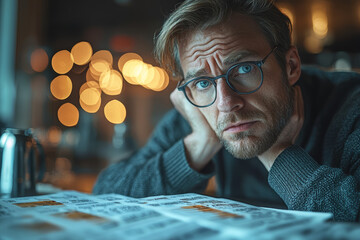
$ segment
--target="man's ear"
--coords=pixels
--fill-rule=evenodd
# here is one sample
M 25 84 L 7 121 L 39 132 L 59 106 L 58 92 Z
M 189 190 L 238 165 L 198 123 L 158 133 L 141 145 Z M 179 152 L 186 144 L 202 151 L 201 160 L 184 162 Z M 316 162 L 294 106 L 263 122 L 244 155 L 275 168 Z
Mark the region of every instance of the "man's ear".
M 292 86 L 299 80 L 301 73 L 301 63 L 297 48 L 295 46 L 291 46 L 289 50 L 287 51 L 286 56 L 286 72 L 288 79 L 290 85 Z

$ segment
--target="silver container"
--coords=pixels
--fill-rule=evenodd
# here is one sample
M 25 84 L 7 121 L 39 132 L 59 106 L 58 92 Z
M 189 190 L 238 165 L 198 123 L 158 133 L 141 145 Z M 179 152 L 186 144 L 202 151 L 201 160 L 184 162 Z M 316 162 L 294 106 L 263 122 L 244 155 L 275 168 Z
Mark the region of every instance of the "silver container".
M 25 196 L 31 196 L 36 195 L 36 183 L 42 180 L 45 170 L 45 161 L 43 148 L 37 140 L 33 136 L 30 129 L 26 130 L 10 128 L 6 128 L 0 138 L 0 198 L 18 197 Z

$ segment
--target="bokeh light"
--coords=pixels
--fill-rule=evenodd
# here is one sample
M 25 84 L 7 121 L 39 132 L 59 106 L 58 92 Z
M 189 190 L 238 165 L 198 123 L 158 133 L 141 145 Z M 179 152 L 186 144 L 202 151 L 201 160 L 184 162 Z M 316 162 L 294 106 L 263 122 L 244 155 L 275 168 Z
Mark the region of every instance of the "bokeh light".
M 149 83 L 153 80 L 155 73 L 156 70 L 154 68 L 151 64 L 148 64 L 144 63 L 139 66 L 142 69 L 138 71 L 140 72 L 139 73 L 136 79 L 136 82 L 141 85 L 145 85 Z
M 95 54 L 91 57 L 91 61 L 98 60 L 102 60 L 106 61 L 111 67 L 113 64 L 113 57 L 110 51 L 106 50 L 101 50 L 94 53 Z
M 92 77 L 96 79 L 99 79 L 100 75 L 104 72 L 111 70 L 111 66 L 106 60 L 100 59 L 93 59 L 95 60 L 91 60 L 89 67 L 89 68 L 91 72 Z
M 123 86 L 123 80 L 121 75 L 118 71 L 114 70 L 110 70 L 101 74 L 99 81 L 100 88 L 101 88 L 103 92 L 109 95 L 116 95 L 120 94 Z
M 72 91 L 72 82 L 70 78 L 66 75 L 60 75 L 53 79 L 50 85 L 50 90 L 53 96 L 58 99 L 61 100 L 65 99 L 70 96 L 70 95 Z
M 101 51 L 97 51 L 91 58 L 90 65 L 89 63 L 89 68 L 91 72 L 92 77 L 98 80 L 100 76 L 103 72 L 106 72 L 112 69 L 113 61 L 113 57 L 111 53 L 109 51 L 105 50 L 99 50 Z
M 101 94 L 97 89 L 93 88 L 87 88 L 82 92 L 80 96 L 80 100 L 88 105 L 94 105 L 100 100 Z
M 325 3 L 321 2 L 317 2 L 312 5 L 312 18 L 313 30 L 316 35 L 321 38 L 325 38 L 327 36 L 328 30 L 328 20 L 326 12 L 326 7 Z
M 73 66 L 74 62 L 74 60 L 71 53 L 69 51 L 65 50 L 62 50 L 58 52 L 52 57 L 52 67 L 55 72 L 59 74 L 65 74 L 70 71 Z
M 126 116 L 126 109 L 125 107 L 120 101 L 116 100 L 112 100 L 106 104 L 104 108 L 104 112 L 106 119 L 110 122 L 114 124 L 119 124 L 123 122 L 125 120 Z
M 93 52 L 93 50 L 90 43 L 88 42 L 83 41 L 74 45 L 71 50 L 71 53 L 73 57 L 74 61 L 75 64 L 79 65 L 83 65 L 87 64 L 90 60 L 92 56 Z
M 89 113 L 96 113 L 99 109 L 101 105 L 101 97 L 100 95 L 98 102 L 93 105 L 89 105 L 85 103 L 80 99 L 79 101 L 81 108 L 85 111 Z
M 124 77 L 127 82 L 134 85 L 138 85 L 137 79 L 144 65 L 143 61 L 141 60 L 135 59 L 131 59 L 124 64 L 122 72 Z
M 98 90 L 100 93 L 101 91 L 100 87 L 97 81 L 87 81 L 89 82 L 85 82 L 84 85 L 83 83 L 79 90 L 80 96 L 82 92 L 83 91 L 88 88 L 94 88 Z
M 154 72 L 154 76 L 152 80 L 152 81 L 145 85 L 144 86 L 145 88 L 153 90 L 158 88 L 162 85 L 164 78 L 163 73 L 160 69 L 159 67 L 153 67 Z
M 119 59 L 118 62 L 118 67 L 121 72 L 123 72 L 123 68 L 126 62 L 128 62 L 130 60 L 138 60 L 143 61 L 142 57 L 139 55 L 135 53 L 127 53 L 123 54 Z
M 70 71 L 74 66 L 73 73 L 83 73 L 88 66 L 86 73 L 86 82 L 79 88 L 79 103 L 81 108 L 88 113 L 95 113 L 99 111 L 102 101 L 102 93 L 113 96 L 118 95 L 122 92 L 124 79 L 134 85 L 140 85 L 148 89 L 155 91 L 162 91 L 169 85 L 169 77 L 163 69 L 144 62 L 141 56 L 135 53 L 127 53 L 122 55 L 117 62 L 118 67 L 120 71 L 113 69 L 113 57 L 110 51 L 106 50 L 100 50 L 93 54 L 93 49 L 89 42 L 83 41 L 77 43 L 72 47 L 71 52 L 64 50 L 57 52 L 52 59 L 52 64 L 53 70 L 61 75 L 53 79 L 50 85 L 51 92 L 55 98 L 62 100 L 68 98 L 72 92 L 73 84 L 70 78 L 64 74 Z M 117 100 L 113 100 L 104 105 L 104 115 L 109 122 L 115 124 L 120 124 L 126 119 L 126 109 L 123 103 Z M 65 126 L 71 127 L 76 125 L 79 120 L 79 110 L 71 103 L 64 103 L 58 110 L 58 120 Z M 33 69 L 42 69 L 39 67 L 33 67 Z M 34 52 L 34 59 L 36 58 Z
M 69 103 L 64 103 L 58 110 L 58 118 L 61 123 L 65 126 L 70 127 L 74 126 L 78 123 L 79 119 L 79 112 L 78 110 L 73 104 Z
M 143 87 L 156 91 L 162 91 L 168 86 L 169 82 L 169 77 L 165 70 L 161 68 L 157 67 L 155 67 L 153 68 L 157 71 L 156 72 L 154 79 L 148 84 Z
M 38 48 L 33 51 L 30 58 L 30 64 L 32 69 L 36 72 L 43 72 L 47 67 L 49 63 L 49 59 L 48 55 L 44 49 L 40 48 Z
M 86 81 L 98 81 L 98 77 L 94 76 L 91 71 L 89 67 L 86 73 Z
M 93 113 L 97 112 L 100 107 L 101 103 L 101 90 L 99 85 L 98 82 L 94 81 L 90 81 L 85 83 L 80 87 L 79 94 L 79 101 L 80 105 L 83 109 L 85 111 L 89 113 Z
M 162 91 L 166 89 L 169 84 L 169 77 L 167 73 L 164 69 L 160 68 L 159 67 L 159 71 L 162 72 L 163 81 L 162 85 L 158 88 L 157 89 L 153 89 L 153 90 L 158 91 Z

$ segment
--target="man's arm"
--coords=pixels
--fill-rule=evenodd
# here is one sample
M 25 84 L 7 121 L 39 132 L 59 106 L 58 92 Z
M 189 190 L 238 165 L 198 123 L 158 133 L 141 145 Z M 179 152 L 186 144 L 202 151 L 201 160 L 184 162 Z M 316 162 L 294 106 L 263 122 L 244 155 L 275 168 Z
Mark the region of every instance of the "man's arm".
M 323 154 L 323 159 L 317 161 L 308 154 L 305 150 L 298 146 L 291 144 L 279 153 L 275 150 L 287 145 L 283 143 L 287 137 L 290 143 L 291 136 L 296 136 L 296 123 L 299 117 L 293 117 L 288 124 L 293 126 L 293 134 L 286 130 L 287 134 L 281 135 L 277 142 L 278 146 L 274 146 L 268 150 L 271 152 L 262 154 L 259 158 L 263 163 L 267 162 L 270 170 L 268 179 L 271 187 L 277 192 L 287 205 L 289 209 L 297 210 L 327 212 L 333 213 L 335 221 L 359 221 L 360 207 L 360 120 L 359 116 L 360 110 L 360 102 L 359 98 L 360 94 L 356 94 L 352 96 L 338 113 L 328 129 L 328 133 L 325 138 Z M 272 160 L 272 156 L 276 156 L 276 160 Z M 294 115 L 297 114 L 295 109 Z
M 214 173 L 211 161 L 201 173 L 191 168 L 186 158 L 183 138 L 190 134 L 191 128 L 177 111 L 173 110 L 167 114 L 157 126 L 147 144 L 143 148 L 130 158 L 110 166 L 100 174 L 93 190 L 94 194 L 109 193 L 117 193 L 134 197 L 143 197 L 152 195 L 167 194 L 173 194 L 189 192 L 202 192 L 206 187 L 208 180 Z
M 282 152 L 276 160 L 269 173 L 269 184 L 280 196 L 284 201 L 289 209 L 297 210 L 323 212 L 330 212 L 334 214 L 334 220 L 339 221 L 359 221 L 360 205 L 360 192 L 359 188 L 360 172 L 360 168 L 357 167 L 351 175 L 345 174 L 341 168 L 335 168 L 325 165 L 320 165 L 299 146 L 294 145 Z M 354 155 L 350 158 L 359 166 L 360 162 L 359 150 L 360 132 L 359 130 L 352 135 L 349 139 L 349 145 L 353 143 L 357 144 Z

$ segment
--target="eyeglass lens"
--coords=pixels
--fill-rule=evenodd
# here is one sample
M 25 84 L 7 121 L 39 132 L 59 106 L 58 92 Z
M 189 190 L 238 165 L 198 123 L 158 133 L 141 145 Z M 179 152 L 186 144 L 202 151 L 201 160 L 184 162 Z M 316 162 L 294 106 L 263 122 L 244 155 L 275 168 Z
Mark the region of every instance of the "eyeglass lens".
M 251 92 L 257 89 L 261 85 L 262 79 L 262 75 L 260 67 L 254 63 L 241 63 L 230 68 L 227 74 L 228 83 L 233 90 L 238 93 L 242 94 Z M 212 103 L 216 98 L 216 87 L 213 82 L 209 79 L 205 78 L 195 79 L 187 84 L 185 90 L 186 95 L 189 100 L 194 104 L 198 106 L 206 106 Z

